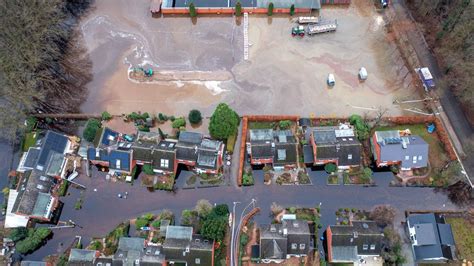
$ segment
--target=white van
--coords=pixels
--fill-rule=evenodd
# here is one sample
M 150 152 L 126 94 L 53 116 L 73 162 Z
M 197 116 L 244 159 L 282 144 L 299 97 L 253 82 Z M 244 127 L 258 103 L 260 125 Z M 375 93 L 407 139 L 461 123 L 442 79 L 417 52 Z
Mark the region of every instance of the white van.
M 335 79 L 334 75 L 330 73 L 327 78 L 327 82 L 328 86 L 332 86 L 331 87 L 335 85 Z
M 360 80 L 366 80 L 368 76 L 367 69 L 366 71 L 365 67 L 361 67 L 359 70 L 359 71 L 358 75 Z

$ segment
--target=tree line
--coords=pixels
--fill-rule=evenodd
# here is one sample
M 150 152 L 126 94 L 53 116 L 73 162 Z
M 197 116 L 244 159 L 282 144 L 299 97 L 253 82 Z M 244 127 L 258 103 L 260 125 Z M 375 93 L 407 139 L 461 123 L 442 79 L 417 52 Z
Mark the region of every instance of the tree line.
M 2 28 L 0 32 L 0 112 L 0 129 L 7 135 L 13 137 L 23 125 L 29 114 L 41 112 L 48 113 L 58 113 L 77 112 L 81 103 L 85 97 L 85 86 L 91 79 L 90 69 L 91 65 L 84 48 L 78 44 L 80 40 L 79 35 L 75 31 L 78 19 L 89 7 L 91 1 L 63 0 L 50 0 L 46 1 L 36 0 L 27 1 L 19 0 L 0 1 L 0 24 Z

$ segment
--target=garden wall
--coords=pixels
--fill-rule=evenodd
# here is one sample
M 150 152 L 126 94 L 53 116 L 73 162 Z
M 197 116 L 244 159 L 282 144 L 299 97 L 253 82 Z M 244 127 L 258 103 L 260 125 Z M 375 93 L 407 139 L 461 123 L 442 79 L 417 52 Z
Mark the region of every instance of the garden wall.
M 197 7 L 196 10 L 197 14 L 226 14 L 233 15 L 235 12 L 234 7 L 212 8 L 207 8 Z M 160 9 L 163 14 L 179 14 L 183 15 L 185 14 L 189 14 L 188 8 L 165 8 Z M 257 14 L 268 14 L 268 8 L 242 8 L 242 13 Z M 287 8 L 274 8 L 272 13 L 279 14 L 289 14 L 291 9 Z M 308 13 L 312 10 L 308 8 L 295 8 L 295 14 L 300 13 Z

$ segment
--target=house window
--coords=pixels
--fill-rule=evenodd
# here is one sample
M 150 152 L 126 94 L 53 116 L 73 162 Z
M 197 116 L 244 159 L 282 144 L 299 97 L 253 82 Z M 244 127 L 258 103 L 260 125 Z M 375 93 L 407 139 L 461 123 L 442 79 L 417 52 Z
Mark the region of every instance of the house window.
M 297 244 L 296 243 L 292 243 L 291 245 L 291 249 L 296 250 L 297 248 Z
M 363 245 L 363 250 L 368 250 L 369 246 L 366 244 Z
M 300 244 L 300 250 L 304 250 L 305 248 L 305 244 Z
M 195 264 L 200 264 L 200 258 L 196 258 L 195 260 Z
M 405 160 L 409 160 L 411 158 L 409 156 L 405 156 Z
M 375 250 L 375 244 L 371 244 L 370 246 L 370 250 Z
M 348 160 L 352 160 L 352 154 L 348 154 Z
M 160 163 L 160 167 L 165 168 L 169 168 L 169 160 L 167 159 L 161 159 Z
M 422 156 L 420 156 L 422 155 L 418 156 L 418 161 L 421 161 L 422 160 Z

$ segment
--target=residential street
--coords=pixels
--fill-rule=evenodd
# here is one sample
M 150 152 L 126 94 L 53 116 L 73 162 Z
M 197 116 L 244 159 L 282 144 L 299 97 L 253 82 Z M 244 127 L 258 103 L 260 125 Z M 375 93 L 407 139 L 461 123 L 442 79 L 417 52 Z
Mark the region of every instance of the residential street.
M 61 217 L 62 221 L 72 220 L 83 228 L 69 229 L 53 229 L 54 235 L 41 249 L 26 257 L 30 259 L 41 259 L 50 254 L 61 252 L 71 243 L 76 235 L 82 235 L 85 246 L 91 237 L 103 237 L 118 224 L 122 221 L 133 218 L 148 212 L 157 213 L 164 209 L 171 209 L 179 219 L 182 209 L 193 208 L 199 199 L 206 199 L 213 203 L 227 203 L 231 209 L 235 200 L 243 203 L 236 206 L 237 220 L 245 206 L 255 197 L 257 206 L 263 210 L 255 217 L 255 221 L 260 224 L 272 222 L 269 216 L 271 203 L 275 202 L 284 206 L 299 206 L 314 207 L 321 202 L 322 214 L 321 221 L 324 227 L 335 222 L 335 211 L 339 208 L 347 208 L 369 209 L 378 204 L 390 204 L 398 209 L 398 219 L 402 218 L 404 209 L 413 209 L 459 210 L 459 208 L 451 203 L 446 195 L 431 188 L 397 187 L 389 187 L 388 184 L 392 178 L 391 173 L 376 173 L 376 187 L 366 187 L 350 185 L 326 186 L 326 174 L 322 172 L 310 172 L 314 186 L 283 186 L 275 185 L 267 186 L 263 184 L 263 172 L 255 170 L 256 180 L 256 185 L 249 187 L 237 188 L 233 186 L 184 190 L 178 189 L 176 193 L 160 191 L 150 192 L 137 182 L 132 186 L 126 183 L 106 181 L 103 174 L 94 172 L 91 179 L 83 175 L 74 180 L 88 187 L 84 192 L 84 202 L 81 210 L 74 210 L 74 204 L 79 196 L 79 189 L 70 188 L 71 195 L 61 199 L 65 203 Z M 117 199 L 117 193 L 129 192 L 127 199 Z

